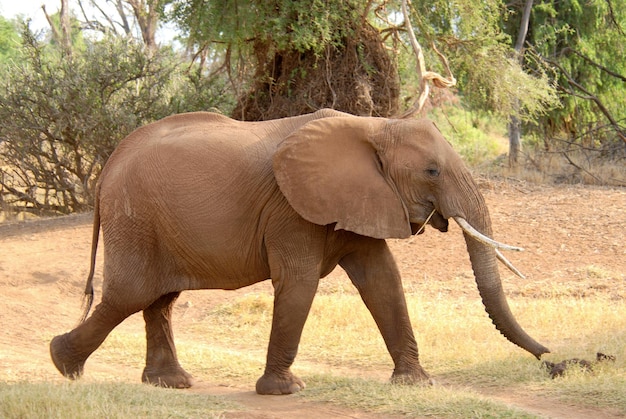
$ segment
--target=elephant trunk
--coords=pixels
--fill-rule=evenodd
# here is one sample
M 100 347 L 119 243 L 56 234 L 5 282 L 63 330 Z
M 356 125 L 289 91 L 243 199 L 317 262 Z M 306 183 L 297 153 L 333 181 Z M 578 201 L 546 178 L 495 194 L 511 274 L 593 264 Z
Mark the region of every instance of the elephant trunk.
M 463 231 L 472 267 L 479 292 L 486 310 L 495 326 L 508 340 L 531 353 L 538 359 L 545 353 L 550 352 L 547 348 L 540 344 L 527 334 L 518 323 L 511 311 L 504 293 L 498 269 L 495 248 L 480 242 Z M 465 213 L 472 214 L 467 220 L 475 229 L 488 236 L 492 235 L 490 219 L 487 208 L 482 197 L 478 194 L 478 202 L 474 202 L 479 207 Z

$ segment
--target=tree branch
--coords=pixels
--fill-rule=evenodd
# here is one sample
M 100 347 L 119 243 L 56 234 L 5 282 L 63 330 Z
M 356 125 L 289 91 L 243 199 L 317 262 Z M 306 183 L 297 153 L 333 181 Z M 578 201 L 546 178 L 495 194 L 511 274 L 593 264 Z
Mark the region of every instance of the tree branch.
M 579 170 L 584 172 L 586 173 L 593 178 L 598 182 L 601 184 L 603 183 L 601 179 L 596 176 L 581 166 L 573 162 L 573 161 L 567 153 L 568 152 L 563 152 L 562 155 L 567 159 L 570 164 Z
M 45 5 L 42 5 L 41 7 L 43 11 L 47 21 L 50 27 L 52 32 L 53 38 L 55 40 L 61 44 L 61 37 L 56 26 L 54 24 L 51 18 L 48 14 Z
M 619 79 L 626 82 L 626 77 L 609 69 L 602 65 L 594 61 L 585 55 L 578 51 L 570 47 L 567 47 L 562 50 L 560 54 L 573 53 L 580 57 L 595 67 L 605 72 L 611 76 Z
M 526 0 L 520 25 L 520 31 L 519 31 L 515 46 L 515 50 L 520 56 L 519 58 L 521 62 L 521 55 L 520 53 L 523 47 L 527 34 L 529 25 L 530 15 L 531 9 L 532 11 L 533 0 Z
M 575 80 L 572 77 L 559 63 L 546 59 L 546 61 L 558 68 L 567 79 L 569 84 L 585 94 L 587 96 L 578 96 L 587 100 L 590 100 L 594 102 L 600 111 L 607 119 L 613 127 L 620 138 L 626 143 L 626 133 L 619 124 L 613 117 L 611 113 L 604 105 L 597 96 L 594 95 L 586 89 Z M 568 93 L 575 94 L 575 92 L 571 91 Z
M 615 16 L 615 13 L 612 5 L 611 0 L 606 0 L 607 4 L 609 8 L 609 13 L 611 20 L 616 27 L 618 31 L 622 36 L 626 35 L 620 25 Z
M 436 87 L 443 88 L 448 88 L 455 85 L 456 81 L 450 69 L 449 64 L 445 56 L 438 51 L 433 44 L 433 48 L 440 58 L 450 76 L 446 78 L 435 72 L 430 71 L 426 71 L 425 62 L 422 48 L 416 37 L 409 17 L 408 4 L 408 0 L 402 0 L 402 10 L 409 39 L 417 60 L 417 64 L 416 68 L 419 80 L 419 88 L 420 92 L 418 98 L 411 108 L 398 117 L 402 119 L 411 117 L 422 110 L 429 93 L 430 87 L 428 82 L 431 81 Z

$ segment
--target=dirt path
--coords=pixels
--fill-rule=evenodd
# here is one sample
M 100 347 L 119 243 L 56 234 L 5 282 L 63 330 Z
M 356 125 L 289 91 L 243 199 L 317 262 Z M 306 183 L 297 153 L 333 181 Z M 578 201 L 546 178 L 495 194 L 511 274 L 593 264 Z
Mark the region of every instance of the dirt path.
M 562 292 L 585 295 L 599 291 L 587 280 L 594 267 L 610 267 L 612 272 L 626 273 L 626 189 L 537 187 L 519 183 L 483 182 L 482 187 L 493 217 L 496 239 L 526 247 L 526 252 L 512 255 L 511 260 L 528 277 L 524 281 L 503 272 L 505 287 L 513 294 L 536 296 L 562 288 Z M 49 359 L 48 346 L 50 336 L 73 327 L 80 314 L 79 302 L 87 273 L 91 234 L 91 214 L 83 214 L 61 218 L 0 225 L 0 328 L 0 381 L 31 380 L 62 381 Z M 451 225 L 449 234 L 440 234 L 431 229 L 422 236 L 403 241 L 390 241 L 407 288 L 426 278 L 433 283 L 433 293 L 463 293 L 463 287 L 456 287 L 452 278 L 466 278 L 471 272 L 463 240 L 456 226 Z M 229 413 L 228 417 L 276 418 L 285 417 L 372 418 L 376 415 L 341 408 L 328 404 L 309 402 L 298 397 L 260 397 L 252 392 L 253 388 L 225 387 L 216 383 L 200 381 L 192 391 L 222 396 L 248 407 L 244 413 Z M 562 418 L 617 417 L 613 412 L 567 405 L 548 399 L 482 389 L 485 396 L 543 417 Z M 202 316 L 205 308 L 251 290 L 232 292 L 220 291 L 185 293 L 180 304 L 185 304 L 185 316 Z M 626 276 L 622 273 L 621 280 L 601 291 L 615 294 L 615 298 L 626 298 Z M 107 376 L 114 369 L 105 362 L 90 362 L 89 374 Z M 143 330 L 141 319 L 135 316 L 121 326 L 132 330 Z M 141 370 L 126 369 L 120 379 L 136 382 Z M 269 283 L 256 285 L 258 290 L 270 290 Z M 101 272 L 98 268 L 95 285 L 100 289 Z M 338 272 L 332 276 L 341 280 L 342 274 Z

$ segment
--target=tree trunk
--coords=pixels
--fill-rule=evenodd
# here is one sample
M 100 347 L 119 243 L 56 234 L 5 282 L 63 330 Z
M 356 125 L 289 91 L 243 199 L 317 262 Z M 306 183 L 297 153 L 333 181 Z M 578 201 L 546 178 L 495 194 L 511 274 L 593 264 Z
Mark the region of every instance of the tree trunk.
M 60 20 L 61 26 L 62 40 L 62 44 L 65 51 L 70 55 L 72 47 L 71 36 L 71 23 L 69 5 L 69 0 L 61 0 Z
M 240 96 L 231 116 L 239 120 L 266 120 L 305 114 L 323 108 L 329 108 L 361 116 L 373 116 L 388 117 L 398 113 L 400 88 L 395 58 L 389 53 L 378 30 L 367 23 L 355 30 L 354 37 L 344 39 L 342 45 L 327 45 L 324 58 L 311 50 L 302 52 L 294 49 L 274 51 L 270 44 L 260 41 L 255 44 L 256 74 L 251 89 Z
M 132 8 L 141 31 L 144 43 L 149 51 L 153 51 L 157 48 L 155 35 L 158 23 L 158 0 L 127 0 L 128 4 L 130 4 Z
M 519 153 L 521 146 L 521 133 L 519 115 L 519 100 L 516 100 L 514 107 L 514 114 L 510 116 L 508 127 L 509 135 L 509 167 L 513 167 L 517 166 Z M 517 39 L 514 47 L 516 52 L 517 57 L 521 64 L 523 60 L 523 46 L 527 35 L 529 24 L 530 14 L 534 0 L 526 0 L 525 6 L 524 8 Z
M 509 167 L 513 167 L 517 166 L 519 153 L 521 146 L 521 134 L 520 123 L 519 118 L 515 115 L 511 115 L 508 125 L 509 143 Z M 519 105 L 517 105 L 513 108 L 519 109 Z
M 52 32 L 53 39 L 60 45 L 63 52 L 68 56 L 72 56 L 71 28 L 71 24 L 69 4 L 69 0 L 61 0 L 61 8 L 59 12 L 60 24 L 61 33 L 58 28 L 54 23 L 50 15 L 48 15 L 45 5 L 41 6 Z

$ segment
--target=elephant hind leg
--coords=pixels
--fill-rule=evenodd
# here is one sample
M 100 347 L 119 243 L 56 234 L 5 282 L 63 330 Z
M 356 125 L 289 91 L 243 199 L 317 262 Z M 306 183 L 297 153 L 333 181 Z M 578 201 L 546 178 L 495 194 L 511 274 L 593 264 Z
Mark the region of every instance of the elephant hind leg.
M 178 388 L 187 388 L 193 386 L 193 378 L 180 365 L 178 361 L 174 341 L 171 320 L 173 306 L 180 293 L 174 292 L 162 296 L 142 311 L 146 325 L 146 337 L 147 341 L 146 366 L 141 377 L 143 382 L 163 387 Z
M 54 364 L 59 371 L 65 376 L 71 379 L 79 378 L 83 374 L 84 365 L 87 359 L 102 343 L 111 331 L 114 328 L 133 312 L 122 312 L 118 308 L 104 302 L 101 302 L 95 309 L 90 317 L 70 332 L 54 337 L 50 344 L 50 353 Z

